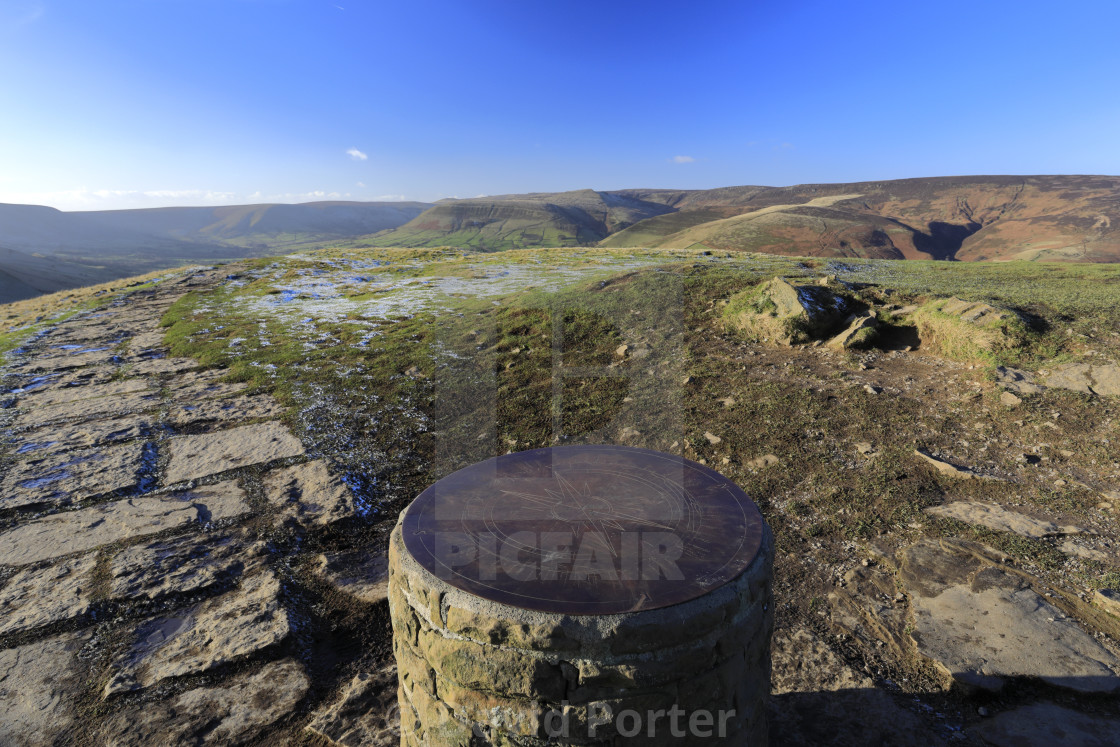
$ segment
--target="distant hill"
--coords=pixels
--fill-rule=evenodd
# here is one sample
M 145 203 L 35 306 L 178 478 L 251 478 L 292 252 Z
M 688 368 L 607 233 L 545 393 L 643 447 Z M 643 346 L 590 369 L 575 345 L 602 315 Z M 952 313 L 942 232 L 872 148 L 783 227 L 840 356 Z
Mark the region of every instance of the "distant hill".
M 0 204 L 0 302 L 94 282 L 102 282 L 184 263 L 283 253 L 325 241 L 360 246 L 457 247 L 488 251 L 518 248 L 580 246 L 688 248 L 697 245 L 723 251 L 746 251 L 802 256 L 981 261 L 1022 259 L 1043 261 L 1120 262 L 1120 176 L 967 176 L 783 187 L 742 186 L 703 190 L 641 189 L 536 193 L 422 203 L 329 202 L 82 212 L 62 212 L 48 207 Z
M 420 215 L 431 204 L 411 202 L 372 203 L 350 202 L 320 202 L 294 205 L 282 204 L 212 207 L 180 207 L 110 211 L 65 212 L 42 206 L 0 204 L 0 303 L 29 298 L 42 293 L 117 279 L 190 262 L 206 262 L 286 252 L 305 244 L 352 238 L 393 229 Z
M 112 230 L 139 231 L 153 235 L 194 243 L 277 248 L 284 246 L 365 235 L 395 228 L 413 219 L 430 207 L 430 203 L 410 202 L 316 202 L 300 204 L 271 204 L 213 207 L 177 207 L 76 213 Z
M 714 249 L 812 256 L 848 256 L 975 261 L 1011 259 L 1104 262 L 1120 261 L 1120 231 L 1112 230 L 1112 217 L 1120 217 L 1120 177 L 1092 176 L 981 176 L 935 178 L 764 189 L 750 188 L 741 195 L 727 195 L 714 201 L 708 192 L 697 192 L 678 204 L 678 213 L 640 223 L 603 241 L 608 246 L 640 245 L 684 248 L 700 242 Z M 736 213 L 714 218 L 720 211 Z
M 454 246 L 487 250 L 537 246 L 600 245 L 612 247 L 688 247 L 698 243 L 718 250 L 763 252 L 788 255 L 977 261 L 1018 259 L 1051 261 L 1120 262 L 1120 221 L 1113 230 L 1113 219 L 1120 220 L 1120 176 L 968 176 L 838 184 L 815 184 L 786 187 L 743 186 L 704 190 L 637 189 L 600 192 L 589 190 L 555 194 L 508 195 L 441 202 L 400 228 L 363 240 L 364 246 Z
M 646 219 L 674 211 L 669 203 L 677 201 L 686 193 L 680 191 L 658 190 L 626 192 L 599 192 L 588 189 L 562 193 L 540 193 L 442 201 L 416 218 L 396 229 L 370 239 L 365 245 L 413 247 L 453 246 L 491 251 L 511 248 L 575 246 L 593 245 L 610 235 Z

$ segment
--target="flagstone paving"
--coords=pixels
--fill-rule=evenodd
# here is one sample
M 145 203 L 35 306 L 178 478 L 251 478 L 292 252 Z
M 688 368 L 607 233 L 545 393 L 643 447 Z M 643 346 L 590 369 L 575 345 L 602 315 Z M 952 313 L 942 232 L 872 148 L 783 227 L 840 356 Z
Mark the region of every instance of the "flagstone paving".
M 119 490 L 135 487 L 138 482 L 144 446 L 140 442 L 115 446 L 45 455 L 29 454 L 10 471 L 0 486 L 0 508 L 11 508 L 49 502 L 62 505 Z
M 224 381 L 225 370 L 202 370 L 196 360 L 168 356 L 159 319 L 189 287 L 213 282 L 216 273 L 205 270 L 61 323 L 12 359 L 5 372 L 10 400 L 0 432 L 6 457 L 0 472 L 0 745 L 50 745 L 80 734 L 75 743 L 107 745 L 274 743 L 267 733 L 301 734 L 311 721 L 326 743 L 397 744 L 394 669 L 373 678 L 338 674 L 335 688 L 318 691 L 313 709 L 305 708 L 316 663 L 304 648 L 309 617 L 285 591 L 292 578 L 284 554 L 260 532 L 284 526 L 319 531 L 356 512 L 350 489 L 325 459 L 306 462 L 305 447 L 280 420 L 281 404 L 268 394 L 245 394 L 246 383 Z M 366 590 L 355 570 L 333 556 L 335 576 L 318 576 L 314 560 L 305 568 L 316 583 L 346 587 L 356 605 L 385 604 L 380 577 Z M 84 724 L 81 712 L 93 704 L 103 716 Z M 353 566 L 365 560 L 362 553 L 350 553 Z

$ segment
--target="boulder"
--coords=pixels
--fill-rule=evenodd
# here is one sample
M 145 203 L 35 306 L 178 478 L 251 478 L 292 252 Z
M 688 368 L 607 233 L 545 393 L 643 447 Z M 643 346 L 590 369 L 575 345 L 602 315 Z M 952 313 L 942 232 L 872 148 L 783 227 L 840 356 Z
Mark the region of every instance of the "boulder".
M 797 344 L 827 337 L 836 331 L 853 312 L 853 303 L 820 285 L 795 285 L 782 278 L 775 278 L 731 297 L 723 314 L 730 325 L 748 335 L 784 344 Z
M 846 329 L 831 339 L 827 344 L 831 347 L 843 350 L 863 347 L 876 336 L 879 323 L 873 315 L 868 314 L 849 317 Z

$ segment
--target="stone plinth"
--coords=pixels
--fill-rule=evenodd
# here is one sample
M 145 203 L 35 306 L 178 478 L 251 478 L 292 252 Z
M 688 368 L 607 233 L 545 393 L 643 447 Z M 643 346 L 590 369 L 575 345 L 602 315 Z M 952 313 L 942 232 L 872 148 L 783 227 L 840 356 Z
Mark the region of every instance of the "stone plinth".
M 723 744 L 756 746 L 766 744 L 765 704 L 770 688 L 772 537 L 753 503 L 735 486 L 705 467 L 671 455 L 620 447 L 565 447 L 508 455 L 455 473 L 425 491 L 401 517 L 390 541 L 389 598 L 399 682 L 402 746 L 449 747 L 485 743 L 499 745 Z

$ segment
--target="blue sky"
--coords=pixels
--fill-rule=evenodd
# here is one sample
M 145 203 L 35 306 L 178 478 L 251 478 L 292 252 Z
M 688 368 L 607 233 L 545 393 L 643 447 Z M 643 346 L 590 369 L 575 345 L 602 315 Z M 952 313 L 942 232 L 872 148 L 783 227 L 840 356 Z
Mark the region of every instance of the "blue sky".
M 872 2 L 825 0 L 664 2 L 511 0 L 407 0 L 0 0 L 0 200 L 85 209 L 328 199 L 433 199 L 518 192 L 641 187 L 705 188 L 741 184 L 788 184 L 985 173 L 1120 173 L 1120 4 L 1113 2 Z

